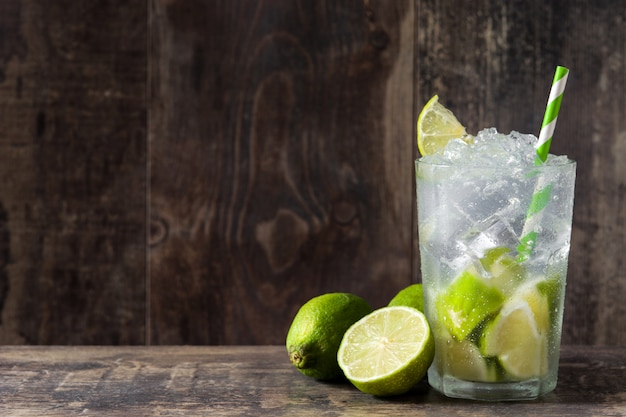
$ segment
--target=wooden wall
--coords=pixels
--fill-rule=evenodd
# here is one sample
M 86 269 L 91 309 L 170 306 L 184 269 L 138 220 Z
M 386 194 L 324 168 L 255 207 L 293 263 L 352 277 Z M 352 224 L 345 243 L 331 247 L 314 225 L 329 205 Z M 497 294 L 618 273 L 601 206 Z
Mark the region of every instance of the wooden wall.
M 572 69 L 552 150 L 578 160 L 578 175 L 563 340 L 566 344 L 626 345 L 626 224 L 626 135 L 625 88 L 626 3 L 620 1 L 362 0 L 244 0 L 222 1 L 182 0 L 2 0 L 0 8 L 0 344 L 282 344 L 293 315 L 304 301 L 323 292 L 348 291 L 362 295 L 378 308 L 398 290 L 420 278 L 415 232 L 414 172 L 416 115 L 434 92 L 474 132 L 485 126 L 537 133 L 555 66 L 559 63 Z

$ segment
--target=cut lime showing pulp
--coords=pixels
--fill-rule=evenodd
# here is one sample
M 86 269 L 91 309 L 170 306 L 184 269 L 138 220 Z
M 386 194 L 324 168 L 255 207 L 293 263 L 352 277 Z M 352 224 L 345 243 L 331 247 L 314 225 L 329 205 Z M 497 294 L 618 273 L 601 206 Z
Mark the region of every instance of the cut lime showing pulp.
M 466 340 L 459 342 L 451 338 L 440 343 L 436 344 L 437 349 L 438 363 L 443 364 L 444 369 L 442 373 L 462 380 L 478 382 L 496 382 L 498 378 L 498 371 L 494 363 L 489 363 L 482 355 L 478 347 L 474 344 Z
M 450 284 L 436 299 L 435 306 L 438 318 L 454 338 L 460 341 L 464 339 L 484 320 L 495 313 L 501 308 L 504 298 L 499 290 L 485 283 L 483 279 L 469 271 L 465 271 Z
M 346 377 L 361 391 L 377 396 L 399 395 L 406 392 L 423 378 L 434 357 L 434 340 L 424 314 L 414 308 L 402 306 L 393 306 L 379 309 L 361 319 L 348 329 L 344 335 L 337 356 L 338 362 Z
M 543 376 L 547 371 L 547 337 L 540 333 L 535 322 L 534 314 L 528 303 L 522 300 L 515 300 L 506 304 L 496 318 L 485 330 L 482 346 L 483 355 L 497 356 L 502 366 L 510 378 L 520 380 Z
M 545 281 L 541 280 L 539 283 L 532 281 L 527 284 L 522 285 L 514 294 L 511 302 L 515 302 L 515 300 L 521 300 L 527 303 L 532 313 L 537 330 L 541 335 L 545 335 L 550 329 L 550 305 L 548 299 L 548 297 L 539 290 L 539 285 Z
M 418 117 L 417 126 L 417 142 L 419 151 L 422 156 L 440 153 L 451 139 L 459 138 L 468 141 L 472 139 L 466 132 L 465 128 L 461 125 L 453 113 L 442 105 L 438 100 L 438 96 L 434 95 L 426 104 L 423 108 Z
M 524 279 L 525 273 L 525 268 L 515 260 L 511 254 L 509 249 L 505 247 L 496 247 L 488 250 L 480 261 L 483 267 L 491 278 L 491 284 L 502 291 L 504 295 L 510 295 L 515 287 Z

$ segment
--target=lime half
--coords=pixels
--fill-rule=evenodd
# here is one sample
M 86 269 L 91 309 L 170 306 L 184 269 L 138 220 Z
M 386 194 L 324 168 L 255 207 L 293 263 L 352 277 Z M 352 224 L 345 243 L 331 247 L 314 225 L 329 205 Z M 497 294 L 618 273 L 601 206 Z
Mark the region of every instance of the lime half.
M 338 351 L 337 360 L 347 379 L 361 391 L 376 396 L 398 395 L 406 392 L 423 378 L 434 357 L 434 342 L 429 325 L 423 313 L 413 308 L 404 306 L 393 306 L 379 309 L 361 319 L 349 328 L 345 333 Z

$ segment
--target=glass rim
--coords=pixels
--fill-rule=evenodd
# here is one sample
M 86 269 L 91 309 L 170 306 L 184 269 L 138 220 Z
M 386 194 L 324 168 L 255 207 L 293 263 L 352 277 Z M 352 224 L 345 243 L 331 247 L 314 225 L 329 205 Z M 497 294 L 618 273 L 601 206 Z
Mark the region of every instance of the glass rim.
M 510 166 L 506 165 L 500 165 L 496 166 L 488 165 L 482 165 L 460 164 L 437 162 L 423 161 L 424 157 L 415 158 L 414 164 L 417 166 L 418 164 L 436 168 L 443 168 L 467 170 L 472 170 L 476 169 L 485 170 L 504 170 L 511 171 L 509 170 L 522 171 L 528 170 L 530 171 L 556 169 L 569 167 L 576 164 L 576 161 L 566 156 L 565 159 L 558 163 L 534 165 L 536 164 L 528 165 L 514 165 Z

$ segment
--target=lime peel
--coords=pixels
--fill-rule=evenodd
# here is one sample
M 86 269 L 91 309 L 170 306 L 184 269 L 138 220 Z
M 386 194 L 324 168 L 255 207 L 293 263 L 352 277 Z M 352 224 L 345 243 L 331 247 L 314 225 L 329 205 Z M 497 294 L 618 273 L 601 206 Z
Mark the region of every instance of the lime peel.
M 467 270 L 457 277 L 435 301 L 435 306 L 439 320 L 456 340 L 461 341 L 471 334 L 485 320 L 496 313 L 501 307 L 504 301 L 504 296 L 498 289 L 489 285 L 479 276 Z
M 412 284 L 401 290 L 392 298 L 388 304 L 388 306 L 406 306 L 415 308 L 420 311 L 424 313 L 424 301 L 423 288 L 422 284 Z
M 342 372 L 337 362 L 337 351 L 346 330 L 359 319 L 373 311 L 370 305 L 361 297 L 348 293 L 328 293 L 313 298 L 300 307 L 291 325 L 286 338 L 286 346 L 290 361 L 304 375 L 320 380 L 332 380 L 342 376 Z

